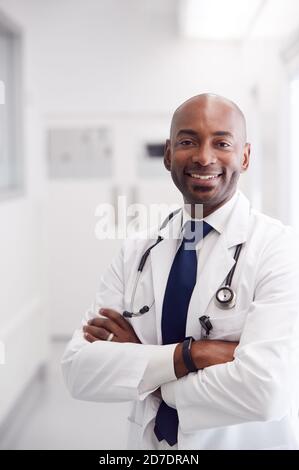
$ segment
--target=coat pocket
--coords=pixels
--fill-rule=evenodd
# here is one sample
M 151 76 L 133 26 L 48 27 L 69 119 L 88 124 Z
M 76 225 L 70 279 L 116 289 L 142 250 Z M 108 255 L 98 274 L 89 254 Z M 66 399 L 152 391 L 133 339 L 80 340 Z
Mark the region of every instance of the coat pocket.
M 223 311 L 220 316 L 219 314 L 210 315 L 210 320 L 213 327 L 209 334 L 209 338 L 215 340 L 235 341 L 239 341 L 247 316 L 246 312 L 236 313 L 232 314 L 229 312 Z

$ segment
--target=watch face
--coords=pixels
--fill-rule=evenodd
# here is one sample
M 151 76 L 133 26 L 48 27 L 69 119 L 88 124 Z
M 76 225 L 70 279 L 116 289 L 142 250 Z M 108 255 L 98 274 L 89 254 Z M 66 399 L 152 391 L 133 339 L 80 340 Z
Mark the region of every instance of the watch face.
M 219 290 L 217 293 L 217 298 L 219 302 L 223 302 L 223 303 L 231 301 L 233 296 L 232 293 L 231 289 L 224 287 L 220 289 Z

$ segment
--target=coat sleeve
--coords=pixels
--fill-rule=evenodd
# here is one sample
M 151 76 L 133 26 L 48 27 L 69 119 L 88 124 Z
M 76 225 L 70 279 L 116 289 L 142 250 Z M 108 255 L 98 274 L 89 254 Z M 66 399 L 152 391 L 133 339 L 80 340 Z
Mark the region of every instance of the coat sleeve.
M 75 331 L 73 337 L 67 347 L 62 359 L 62 370 L 65 382 L 72 396 L 82 400 L 104 402 L 118 402 L 136 400 L 143 400 L 150 393 L 163 383 L 171 381 L 175 378 L 172 356 L 174 345 L 163 346 L 101 341 L 90 343 L 86 341 L 81 328 Z M 123 259 L 124 255 L 124 245 L 102 278 L 95 303 L 91 309 L 87 311 L 82 326 L 90 319 L 94 317 L 100 307 L 104 307 L 114 309 L 119 312 L 123 312 L 124 286 Z M 155 367 L 155 364 L 160 364 L 160 367 Z M 150 372 L 156 370 L 155 374 Z
M 254 300 L 250 306 L 239 345 L 236 349 L 234 361 L 224 364 L 209 367 L 162 386 L 162 396 L 169 405 L 177 409 L 182 432 L 194 432 L 198 430 L 238 424 L 253 421 L 270 421 L 282 419 L 298 401 L 299 321 L 299 271 L 298 238 L 286 231 L 267 247 L 259 260 L 260 264 Z

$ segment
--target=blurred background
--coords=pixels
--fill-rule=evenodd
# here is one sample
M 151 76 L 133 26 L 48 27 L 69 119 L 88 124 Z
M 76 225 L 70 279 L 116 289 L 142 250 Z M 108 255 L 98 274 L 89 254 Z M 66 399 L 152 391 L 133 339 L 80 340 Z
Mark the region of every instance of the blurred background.
M 98 240 L 95 235 L 96 207 L 103 202 L 116 205 L 118 195 L 125 195 L 128 203 L 178 203 L 180 198 L 162 164 L 161 147 L 168 136 L 171 114 L 180 103 L 195 94 L 211 92 L 223 95 L 235 101 L 247 116 L 249 140 L 253 145 L 250 172 L 242 178 L 241 187 L 257 209 L 299 228 L 297 205 L 299 195 L 298 174 L 299 80 L 299 1 L 292 0 L 0 0 L 0 449 L 123 449 L 126 445 L 126 419 L 129 404 L 111 405 L 79 402 L 70 398 L 62 383 L 59 361 L 66 343 L 94 298 L 100 276 L 120 244 L 120 240 Z

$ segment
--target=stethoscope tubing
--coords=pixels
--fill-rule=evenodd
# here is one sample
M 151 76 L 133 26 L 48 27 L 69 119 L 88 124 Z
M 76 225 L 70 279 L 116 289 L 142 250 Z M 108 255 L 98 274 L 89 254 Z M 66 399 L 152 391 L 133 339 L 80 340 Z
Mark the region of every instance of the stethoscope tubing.
M 122 314 L 126 317 L 136 317 L 141 316 L 145 313 L 150 310 L 150 309 L 154 303 L 154 300 L 149 307 L 147 306 L 142 307 L 138 312 L 133 312 L 134 302 L 136 294 L 138 283 L 142 272 L 148 257 L 152 249 L 160 243 L 164 239 L 160 234 L 155 243 L 148 248 L 147 249 L 142 256 L 137 269 L 137 272 L 132 292 L 130 304 L 130 308 L 131 312 L 126 311 Z M 224 287 L 219 288 L 216 294 L 222 289 L 227 288 L 231 291 L 234 298 L 236 297 L 234 292 L 231 287 L 232 281 L 238 261 L 242 249 L 243 243 L 237 245 L 234 257 L 235 262 L 226 279 Z M 177 212 L 178 213 L 181 210 L 179 209 L 170 214 L 164 221 L 160 228 L 160 230 L 166 226 Z M 220 303 L 221 308 L 231 308 L 225 306 L 225 301 Z M 235 304 L 231 305 L 234 306 Z

